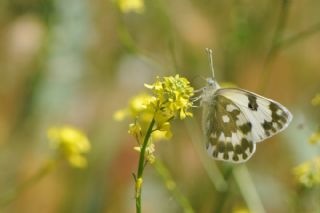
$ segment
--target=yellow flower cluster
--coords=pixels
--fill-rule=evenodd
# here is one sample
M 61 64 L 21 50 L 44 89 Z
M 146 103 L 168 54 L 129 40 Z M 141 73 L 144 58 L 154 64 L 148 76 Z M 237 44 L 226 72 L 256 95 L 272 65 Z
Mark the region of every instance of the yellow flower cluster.
M 118 5 L 120 9 L 123 13 L 127 13 L 131 12 L 142 13 L 144 12 L 144 1 L 142 0 L 117 0 Z
M 51 148 L 58 152 L 59 155 L 68 160 L 69 164 L 74 167 L 82 168 L 87 165 L 87 161 L 83 154 L 89 152 L 91 147 L 90 148 L 90 143 L 87 137 L 80 131 L 72 127 L 68 126 L 66 126 L 59 128 L 53 127 L 48 130 L 48 136 Z
M 151 85 L 145 84 L 145 87 L 152 90 L 153 96 L 138 96 L 137 99 L 133 99 L 131 103 L 131 107 L 135 106 L 135 113 L 131 113 L 131 115 L 135 116 L 136 122 L 130 125 L 129 133 L 137 137 L 144 137 L 148 126 L 153 118 L 155 121 L 155 127 L 152 135 L 154 139 L 169 139 L 172 135 L 170 121 L 176 118 L 184 119 L 188 116 L 191 117 L 192 113 L 188 111 L 192 106 L 192 102 L 190 101 L 190 97 L 193 96 L 193 89 L 187 79 L 176 75 L 177 76 L 164 77 L 162 78 L 158 77 L 155 83 Z
M 309 139 L 309 143 L 312 144 L 316 144 L 320 142 L 320 132 L 316 132 L 312 134 Z
M 153 95 L 141 94 L 130 100 L 129 107 L 130 108 L 117 111 L 113 117 L 117 120 L 121 120 L 126 117 L 129 116 L 133 118 L 134 122 L 129 125 L 129 133 L 137 139 L 139 146 L 134 149 L 140 151 L 142 143 L 149 127 L 150 123 L 154 120 L 154 126 L 152 130 L 151 141 L 146 149 L 147 159 L 150 162 L 154 161 L 154 157 L 152 154 L 154 151 L 154 145 L 151 143 L 157 140 L 171 138 L 172 134 L 170 121 L 176 118 L 183 119 L 187 117 L 191 117 L 192 113 L 189 111 L 192 106 L 190 99 L 193 94 L 193 89 L 187 79 L 177 75 L 162 78 L 158 77 L 155 83 L 150 85 L 146 84 L 144 86 L 152 91 Z
M 151 85 L 145 84 L 146 87 L 152 90 L 154 97 L 151 103 L 151 105 L 155 110 L 158 114 L 160 120 L 163 119 L 167 120 L 169 118 L 173 118 L 178 114 L 181 120 L 188 116 L 192 117 L 192 113 L 187 110 L 192 107 L 192 102 L 190 102 L 190 97 L 193 96 L 193 89 L 190 85 L 189 81 L 185 78 L 183 78 L 177 75 L 173 77 L 172 76 L 168 77 L 160 78 L 158 77 L 155 83 Z
M 236 208 L 231 212 L 236 213 L 250 213 L 250 211 L 248 209 L 244 208 Z
M 293 171 L 295 178 L 299 184 L 308 188 L 314 187 L 315 186 L 320 185 L 320 157 L 317 157 L 313 159 L 313 160 L 305 162 L 295 167 Z
M 312 105 L 316 106 L 320 106 L 320 94 L 317 94 L 312 100 L 312 102 L 311 100 Z

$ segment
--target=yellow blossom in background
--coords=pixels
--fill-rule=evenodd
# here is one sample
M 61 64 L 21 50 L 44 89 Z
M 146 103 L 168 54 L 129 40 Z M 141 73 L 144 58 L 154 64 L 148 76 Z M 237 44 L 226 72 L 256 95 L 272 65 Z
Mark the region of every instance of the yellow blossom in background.
M 296 180 L 298 183 L 308 188 L 310 188 L 320 184 L 320 157 L 316 157 L 316 158 L 310 161 L 305 162 L 301 164 L 294 168 L 293 172 Z
M 125 109 L 121 109 L 123 110 L 119 110 L 115 112 L 113 116 L 114 120 L 119 121 L 121 121 L 125 119 L 128 115 L 128 111 Z
M 312 105 L 316 106 L 320 106 L 320 94 L 317 94 L 312 100 L 312 102 L 311 100 Z
M 113 116 L 116 121 L 121 121 L 128 117 L 134 118 L 138 117 L 142 117 L 145 121 L 150 122 L 152 118 L 153 114 L 153 112 L 152 111 L 148 109 L 148 106 L 153 99 L 154 98 L 150 95 L 143 93 L 142 93 L 130 99 L 128 108 L 122 109 L 116 111 Z
M 87 165 L 87 159 L 82 155 L 90 151 L 90 143 L 88 139 L 85 134 L 78 130 L 70 126 L 65 126 L 60 128 L 54 127 L 48 129 L 48 136 L 51 148 L 57 151 L 59 155 L 68 160 L 69 164 L 74 167 L 82 168 Z
M 148 108 L 149 104 L 153 101 L 154 98 L 150 95 L 146 94 L 143 93 L 143 94 L 138 95 L 131 99 L 129 103 L 129 110 L 130 116 L 134 118 L 138 116 L 142 117 L 147 121 L 151 121 L 153 111 L 149 109 Z
M 234 213 L 250 213 L 250 211 L 248 209 L 244 208 L 236 208 L 231 212 Z
M 124 13 L 134 12 L 139 13 L 143 13 L 144 11 L 145 6 L 144 5 L 144 1 L 142 0 L 117 0 L 118 5 L 121 11 Z
M 320 142 L 320 132 L 316 132 L 312 134 L 309 139 L 309 143 L 312 144 L 316 144 Z

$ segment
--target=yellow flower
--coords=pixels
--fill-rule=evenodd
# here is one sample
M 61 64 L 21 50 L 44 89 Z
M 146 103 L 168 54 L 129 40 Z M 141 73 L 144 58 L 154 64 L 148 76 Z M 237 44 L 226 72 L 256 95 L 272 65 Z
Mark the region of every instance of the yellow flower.
M 320 142 L 320 132 L 315 132 L 317 133 L 314 133 L 310 136 L 309 141 L 310 144 L 316 144 Z
M 185 78 L 184 78 L 177 75 L 173 77 L 173 76 L 161 78 L 157 77 L 157 79 L 155 83 L 151 85 L 145 84 L 147 88 L 151 89 L 156 99 L 153 103 L 155 109 L 158 114 L 165 117 L 169 120 L 173 117 L 178 117 L 182 120 L 189 116 L 192 117 L 192 113 L 187 111 L 192 107 L 192 102 L 190 101 L 190 97 L 193 96 L 193 89 L 190 85 L 190 82 Z
M 316 106 L 320 106 L 320 94 L 317 94 L 312 100 L 312 102 L 311 100 L 312 105 Z
M 298 183 L 308 188 L 310 188 L 320 184 L 320 157 L 318 157 L 310 161 L 305 162 L 301 164 L 294 168 L 293 172 L 296 180 Z
M 147 94 L 141 94 L 132 98 L 129 103 L 129 110 L 131 117 L 135 118 L 135 117 L 139 116 L 143 113 L 151 114 L 151 118 L 150 120 L 151 122 L 153 110 L 150 110 L 149 105 L 154 99 L 153 97 Z
M 176 76 L 163 77 L 163 78 L 158 77 L 155 83 L 150 85 L 146 84 L 145 85 L 146 88 L 151 89 L 154 96 L 148 107 L 154 114 L 152 115 L 156 122 L 155 135 L 169 139 L 172 135 L 170 128 L 170 121 L 175 118 L 185 119 L 187 117 L 192 117 L 192 113 L 188 111 L 192 106 L 192 102 L 190 100 L 191 96 L 193 96 L 193 89 L 190 85 L 189 81 L 185 78 L 176 75 Z
M 154 150 L 154 142 L 163 139 L 169 139 L 172 137 L 171 126 L 171 120 L 178 118 L 182 120 L 188 117 L 192 117 L 192 113 L 188 111 L 193 107 L 190 99 L 193 94 L 193 89 L 187 79 L 176 75 L 162 78 L 158 77 L 155 83 L 150 85 L 146 84 L 144 86 L 152 91 L 152 95 L 144 94 L 137 95 L 130 100 L 128 109 L 118 110 L 113 117 L 117 120 L 121 120 L 128 115 L 130 117 L 135 121 L 129 125 L 129 134 L 133 135 L 137 140 L 140 146 L 133 148 L 137 151 L 140 151 L 147 133 L 149 126 L 154 119 L 154 125 L 152 126 L 151 137 L 149 139 L 146 149 L 145 157 L 149 163 L 154 162 L 155 158 L 153 154 Z
M 65 126 L 60 128 L 54 127 L 48 129 L 48 136 L 51 148 L 55 150 L 68 161 L 71 166 L 81 168 L 87 166 L 87 160 L 82 154 L 86 153 L 90 151 L 90 143 L 87 137 L 80 131 L 70 126 Z
M 142 0 L 117 0 L 118 5 L 120 9 L 123 13 L 127 13 L 131 12 L 142 13 L 144 12 L 144 1 Z
M 248 209 L 244 208 L 236 208 L 231 212 L 236 213 L 250 213 L 250 211 Z
M 114 120 L 118 121 L 122 121 L 123 120 L 127 117 L 128 111 L 126 109 L 123 109 L 116 111 L 113 116 Z

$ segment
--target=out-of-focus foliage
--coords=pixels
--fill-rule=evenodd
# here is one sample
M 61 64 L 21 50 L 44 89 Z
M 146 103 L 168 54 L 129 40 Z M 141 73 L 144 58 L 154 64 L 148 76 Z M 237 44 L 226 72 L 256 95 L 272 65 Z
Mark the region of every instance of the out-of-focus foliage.
M 201 108 L 192 109 L 193 117 L 184 122 L 170 122 L 170 130 L 164 125 L 162 133 L 172 132 L 171 143 L 157 143 L 155 157 L 163 161 L 177 186 L 188 200 L 195 212 L 232 212 L 240 207 L 251 212 L 317 212 L 320 208 L 317 195 L 320 186 L 304 187 L 303 191 L 297 175 L 305 181 L 315 180 L 314 160 L 320 156 L 318 137 L 320 118 L 319 104 L 320 76 L 319 68 L 320 28 L 319 1 L 264 0 L 260 1 L 247 0 L 229 1 L 179 0 L 175 1 L 161 0 L 156 1 L 120 0 L 94 1 L 78 0 L 3 0 L 0 4 L 0 72 L 0 184 L 1 192 L 8 192 L 30 179 L 53 153 L 48 148 L 47 129 L 55 123 L 58 127 L 66 123 L 77 127 L 87 133 L 91 143 L 89 152 L 85 154 L 87 166 L 80 170 L 59 166 L 22 193 L 0 212 L 39 212 L 134 212 L 134 184 L 131 173 L 135 172 L 139 153 L 132 150 L 136 139 L 127 133 L 129 125 L 113 120 L 114 112 L 127 106 L 128 100 L 146 89 L 143 83 L 154 82 L 157 76 L 185 76 L 195 90 L 202 88 L 206 83 L 205 79 L 211 75 L 205 51 L 206 47 L 212 48 L 216 77 L 219 82 L 227 82 L 276 100 L 286 106 L 294 115 L 292 124 L 280 134 L 260 144 L 253 158 L 245 165 L 251 176 L 237 176 L 240 165 L 232 166 L 211 160 L 204 151 L 201 127 Z M 144 212 L 182 212 L 181 206 L 171 196 L 155 169 L 148 166 L 145 170 L 142 195 Z M 121 120 L 143 109 L 153 94 L 144 93 L 126 109 L 117 113 L 116 117 Z M 292 174 L 292 170 L 301 164 L 309 169 Z M 149 147 L 152 153 L 154 147 Z

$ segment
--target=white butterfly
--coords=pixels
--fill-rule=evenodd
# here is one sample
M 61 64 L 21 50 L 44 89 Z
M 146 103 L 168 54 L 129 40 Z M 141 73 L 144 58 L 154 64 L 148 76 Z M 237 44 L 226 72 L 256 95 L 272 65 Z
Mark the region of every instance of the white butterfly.
M 246 162 L 253 154 L 256 148 L 256 143 L 264 140 L 274 135 L 283 130 L 288 126 L 292 119 L 291 113 L 282 105 L 272 100 L 242 89 L 236 88 L 221 88 L 215 80 L 212 59 L 212 49 L 207 49 L 209 57 L 211 70 L 213 74 L 213 78 L 208 80 L 208 85 L 202 90 L 201 99 L 201 106 L 203 106 L 203 125 L 206 141 L 206 148 L 209 155 L 218 160 L 226 161 L 236 163 Z

